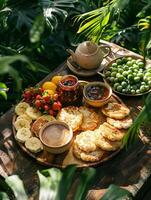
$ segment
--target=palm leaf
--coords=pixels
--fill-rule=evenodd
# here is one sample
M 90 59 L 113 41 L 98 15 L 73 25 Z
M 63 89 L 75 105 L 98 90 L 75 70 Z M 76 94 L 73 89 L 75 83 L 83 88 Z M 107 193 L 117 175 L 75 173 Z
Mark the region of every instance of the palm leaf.
M 136 140 L 138 137 L 139 132 L 140 134 L 140 129 L 143 124 L 147 123 L 150 118 L 151 120 L 151 114 L 150 110 L 151 106 L 151 92 L 147 97 L 145 103 L 145 104 L 143 108 L 136 118 L 134 122 L 130 128 L 129 128 L 128 132 L 124 135 L 123 142 L 123 146 L 127 147 L 126 148 L 133 144 Z

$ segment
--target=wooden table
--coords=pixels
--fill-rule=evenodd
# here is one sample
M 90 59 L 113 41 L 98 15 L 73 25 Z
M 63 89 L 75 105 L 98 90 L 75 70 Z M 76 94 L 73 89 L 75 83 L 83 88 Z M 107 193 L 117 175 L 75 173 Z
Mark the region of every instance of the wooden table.
M 101 165 L 96 168 L 97 172 L 97 180 L 93 187 L 89 192 L 87 200 L 99 199 L 102 195 L 108 186 L 113 183 L 125 188 L 129 190 L 135 196 L 141 188 L 151 173 L 151 150 L 149 146 L 145 145 L 139 140 L 134 146 L 127 150 L 123 150 L 115 157 L 111 160 Z M 23 180 L 29 196 L 33 199 L 38 199 L 38 179 L 36 175 L 36 171 L 46 167 L 40 165 L 33 159 L 24 153 L 19 147 L 13 137 L 12 130 L 12 118 L 14 110 L 13 108 L 10 110 L 0 118 L 0 174 L 4 176 L 14 174 L 18 174 Z M 143 97 L 122 97 L 121 95 L 122 100 L 134 111 L 132 112 L 136 114 L 143 104 Z M 108 42 L 115 54 L 110 55 L 110 58 L 105 61 L 107 62 L 117 56 L 125 54 L 130 54 L 133 53 L 116 45 Z M 63 74 L 72 73 L 67 69 L 66 62 L 59 66 L 56 70 L 43 80 L 44 81 L 51 78 L 55 73 Z M 91 80 L 96 79 L 101 79 L 99 75 L 94 76 L 96 77 L 91 77 Z M 72 200 L 72 190 L 69 196 Z

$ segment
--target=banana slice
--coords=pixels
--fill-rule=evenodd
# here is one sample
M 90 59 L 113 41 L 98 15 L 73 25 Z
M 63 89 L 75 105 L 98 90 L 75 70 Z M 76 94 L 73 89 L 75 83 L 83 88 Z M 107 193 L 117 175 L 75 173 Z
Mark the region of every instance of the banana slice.
M 25 145 L 26 148 L 30 151 L 34 153 L 36 153 L 42 150 L 43 148 L 41 141 L 37 138 L 35 137 L 30 137 L 30 138 L 26 140 Z
M 17 131 L 18 130 L 22 128 L 30 128 L 30 125 L 29 121 L 28 121 L 24 119 L 19 119 L 15 121 L 14 125 Z
M 20 102 L 15 108 L 15 112 L 17 115 L 21 115 L 25 114 L 26 109 L 29 107 L 29 104 L 25 102 Z
M 22 143 L 23 143 L 28 139 L 30 138 L 32 134 L 29 128 L 22 128 L 18 130 L 16 136 L 15 135 L 16 140 L 17 140 Z
M 32 118 L 30 117 L 25 113 L 26 114 L 20 115 L 17 117 L 17 121 L 19 119 L 23 119 L 29 121 L 29 123 L 32 123 Z
M 28 107 L 26 110 L 26 114 L 31 118 L 34 120 L 35 120 L 39 117 L 41 116 L 41 112 L 37 110 L 37 109 L 32 107 Z

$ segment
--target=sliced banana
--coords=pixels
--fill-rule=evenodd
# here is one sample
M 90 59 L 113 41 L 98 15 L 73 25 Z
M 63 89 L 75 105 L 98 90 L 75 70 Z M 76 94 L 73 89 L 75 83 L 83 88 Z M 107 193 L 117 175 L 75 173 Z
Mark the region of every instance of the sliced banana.
M 32 134 L 29 128 L 22 128 L 18 130 L 16 136 L 15 135 L 16 140 L 17 140 L 22 143 L 23 143 L 28 139 L 30 138 Z
M 30 122 L 24 119 L 19 119 L 15 121 L 14 125 L 17 131 L 18 130 L 22 128 L 30 128 Z
M 17 121 L 19 119 L 23 119 L 29 121 L 29 123 L 32 123 L 32 118 L 30 117 L 25 113 L 26 114 L 20 115 L 17 117 Z
M 37 138 L 35 137 L 30 137 L 30 138 L 26 140 L 25 145 L 26 148 L 30 151 L 34 153 L 40 152 L 43 148 L 41 141 Z
M 26 110 L 26 114 L 31 118 L 34 120 L 35 120 L 39 117 L 41 116 L 41 112 L 37 110 L 37 109 L 32 107 L 28 107 Z
M 20 102 L 15 108 L 15 112 L 17 115 L 21 115 L 25 114 L 26 109 L 30 106 L 28 103 L 24 102 Z

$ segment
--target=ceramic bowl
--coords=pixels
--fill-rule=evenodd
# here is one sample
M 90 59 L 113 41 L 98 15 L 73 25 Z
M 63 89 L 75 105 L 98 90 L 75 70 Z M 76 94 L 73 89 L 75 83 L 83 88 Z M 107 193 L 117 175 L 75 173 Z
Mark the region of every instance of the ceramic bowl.
M 109 101 L 112 94 L 112 90 L 110 86 L 108 84 L 101 82 L 90 82 L 84 87 L 83 92 L 83 96 L 86 103 L 94 107 L 100 107 L 104 105 Z M 99 89 L 103 91 L 102 96 L 103 97 L 98 99 L 96 98 L 97 99 L 92 99 L 89 95 L 90 90 L 94 88 L 96 88 L 94 87 L 101 88 Z M 100 95 L 99 93 L 98 95 Z
M 59 121 L 56 120 L 56 121 L 49 122 L 44 125 L 40 131 L 39 136 L 45 150 L 50 153 L 55 154 L 59 154 L 64 152 L 68 150 L 70 147 L 73 136 L 73 134 L 72 130 L 66 123 Z

